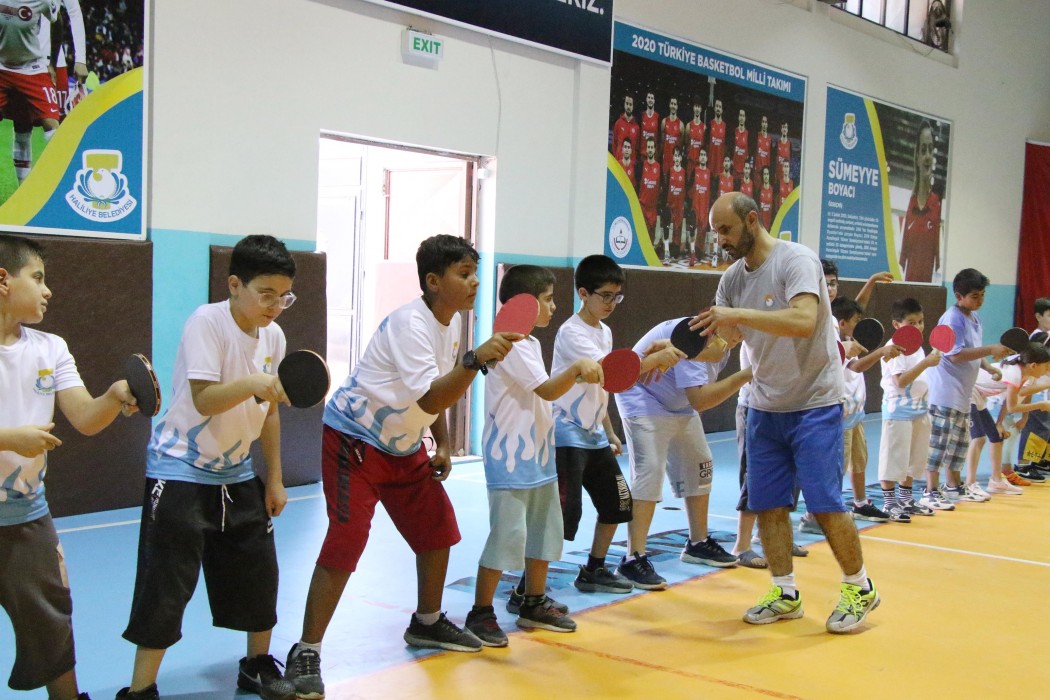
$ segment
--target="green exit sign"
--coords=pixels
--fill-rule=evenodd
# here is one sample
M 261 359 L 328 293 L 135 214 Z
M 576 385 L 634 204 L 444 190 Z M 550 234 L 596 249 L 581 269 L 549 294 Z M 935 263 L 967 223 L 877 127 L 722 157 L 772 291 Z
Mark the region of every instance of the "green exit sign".
M 436 68 L 439 61 L 443 58 L 444 46 L 444 39 L 433 35 L 411 29 L 405 29 L 402 38 L 402 54 L 406 63 L 427 67 Z

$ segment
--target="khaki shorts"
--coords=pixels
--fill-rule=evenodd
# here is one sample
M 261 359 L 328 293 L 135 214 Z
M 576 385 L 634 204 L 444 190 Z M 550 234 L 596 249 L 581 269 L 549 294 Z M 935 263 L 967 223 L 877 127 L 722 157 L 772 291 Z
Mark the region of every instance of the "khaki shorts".
M 687 416 L 648 416 L 624 419 L 623 424 L 628 445 L 632 483 L 631 489 L 634 499 L 658 502 L 662 500 L 663 482 L 665 474 L 676 498 L 710 494 L 712 471 L 712 457 L 699 415 L 694 414 Z
M 844 430 L 844 473 L 865 473 L 868 460 L 868 452 L 866 438 L 862 421 L 852 428 Z

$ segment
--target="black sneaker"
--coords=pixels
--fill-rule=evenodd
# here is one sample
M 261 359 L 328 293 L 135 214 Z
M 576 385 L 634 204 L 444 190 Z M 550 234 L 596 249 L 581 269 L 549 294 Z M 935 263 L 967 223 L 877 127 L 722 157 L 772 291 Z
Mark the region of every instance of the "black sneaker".
M 1046 474 L 1041 470 L 1029 464 L 1030 465 L 1019 466 L 1014 469 L 1017 474 L 1033 483 L 1044 483 L 1047 479 Z
M 601 592 L 619 594 L 627 593 L 634 589 L 634 584 L 623 576 L 611 571 L 603 566 L 599 567 L 592 571 L 582 565 L 573 585 L 582 592 Z
M 525 594 L 518 592 L 517 588 L 510 589 L 510 597 L 506 606 L 507 611 L 513 614 L 518 614 L 524 602 Z M 547 599 L 558 609 L 563 613 L 568 613 L 569 609 L 567 605 L 556 601 L 548 596 Z
M 90 696 L 87 692 L 83 692 L 83 693 L 78 694 L 77 699 L 78 700 L 90 700 Z
M 325 690 L 320 669 L 321 660 L 319 652 L 312 649 L 304 649 L 295 644 L 288 652 L 285 674 L 285 679 L 293 683 L 297 697 L 303 700 L 322 700 L 325 696 Z
M 647 555 L 634 554 L 635 558 L 627 563 L 626 557 L 622 558 L 617 573 L 631 581 L 635 587 L 646 590 L 664 590 L 667 586 L 666 579 L 657 574 Z
M 272 655 L 266 654 L 248 658 L 242 658 L 239 663 L 239 670 L 237 684 L 242 689 L 258 694 L 265 700 L 296 700 L 296 688 L 293 683 L 285 679 L 279 668 L 279 663 Z
M 854 505 L 852 511 L 853 518 L 856 520 L 864 520 L 876 522 L 888 522 L 890 518 L 889 514 L 881 510 L 868 499 L 860 506 Z
M 538 605 L 523 605 L 520 610 L 519 615 L 516 621 L 517 626 L 524 628 L 541 629 L 555 632 L 566 633 L 576 631 L 576 624 L 570 617 L 553 606 L 549 598 L 544 597 Z
M 1032 465 L 1045 475 L 1050 475 L 1050 461 L 1042 461 L 1037 464 Z
M 681 561 L 694 564 L 702 564 L 714 567 L 723 568 L 735 567 L 738 561 L 738 557 L 729 553 L 715 540 L 708 536 L 704 541 L 693 543 L 688 540 L 680 556 Z
M 139 691 L 131 691 L 129 687 L 122 688 L 115 696 L 117 700 L 160 700 L 159 691 L 155 682 L 149 686 Z
M 489 606 L 483 610 L 473 609 L 466 615 L 465 628 L 481 640 L 484 646 L 495 647 L 504 647 L 508 645 L 508 638 L 499 625 L 493 607 Z
M 463 630 L 446 618 L 445 613 L 441 613 L 438 621 L 430 625 L 423 625 L 413 613 L 409 626 L 404 634 L 404 640 L 408 645 L 423 648 L 430 648 L 464 652 L 479 652 L 483 646 L 483 642 L 468 630 Z

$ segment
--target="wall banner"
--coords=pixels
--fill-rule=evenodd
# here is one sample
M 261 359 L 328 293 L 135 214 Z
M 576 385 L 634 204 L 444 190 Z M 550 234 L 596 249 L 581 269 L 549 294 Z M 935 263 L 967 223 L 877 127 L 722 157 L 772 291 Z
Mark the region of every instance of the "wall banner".
M 615 22 L 611 78 L 605 235 L 604 252 L 622 264 L 700 271 L 722 271 L 732 262 L 720 249 L 708 223 L 709 206 L 724 192 L 741 191 L 756 200 L 763 225 L 776 237 L 797 241 L 801 190 L 794 184 L 800 182 L 806 78 L 632 25 Z
M 820 255 L 835 261 L 843 278 L 865 279 L 885 269 L 904 281 L 942 284 L 944 277 L 944 262 L 947 239 L 946 198 L 949 162 L 950 122 L 829 86 L 825 127 L 825 157 L 822 202 Z
M 116 3 L 105 0 L 24 0 L 14 12 L 0 12 L 0 67 L 0 80 L 4 80 L 0 134 L 0 225 L 5 231 L 135 239 L 146 238 L 146 100 L 144 94 L 146 4 L 144 0 Z

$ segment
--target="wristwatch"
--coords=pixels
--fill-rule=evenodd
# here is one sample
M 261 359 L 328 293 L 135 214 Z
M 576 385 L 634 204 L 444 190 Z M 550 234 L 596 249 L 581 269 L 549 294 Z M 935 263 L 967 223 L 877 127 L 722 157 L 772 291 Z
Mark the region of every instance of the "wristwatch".
M 461 363 L 464 368 L 468 370 L 479 371 L 484 375 L 486 375 L 488 371 L 487 365 L 479 360 L 476 355 L 475 351 L 469 349 L 463 356 Z
M 725 352 L 728 346 L 728 342 L 716 333 L 711 336 L 710 342 L 716 343 L 721 352 Z

